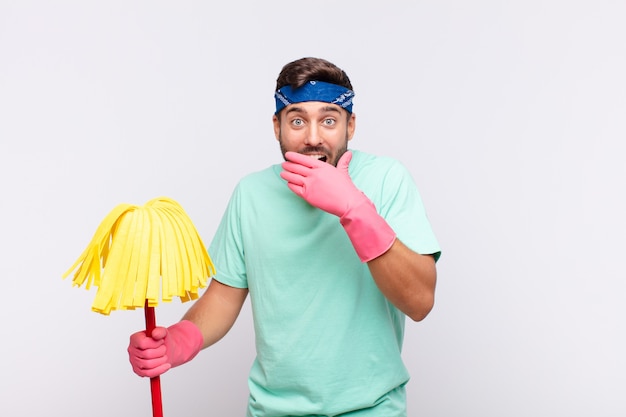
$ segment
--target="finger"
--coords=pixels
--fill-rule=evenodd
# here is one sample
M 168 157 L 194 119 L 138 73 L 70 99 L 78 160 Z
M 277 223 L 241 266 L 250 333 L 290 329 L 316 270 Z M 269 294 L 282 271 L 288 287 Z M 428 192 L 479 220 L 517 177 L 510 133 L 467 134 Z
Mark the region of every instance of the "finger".
M 151 378 L 159 376 L 167 371 L 172 368 L 170 363 L 165 363 L 153 368 L 143 368 L 133 365 L 133 371 L 139 376 Z
M 163 344 L 154 348 L 147 348 L 143 349 L 139 347 L 133 346 L 129 346 L 128 351 L 129 355 L 134 358 L 141 360 L 149 360 L 157 358 L 164 357 L 167 351 L 167 347 Z
M 155 340 L 159 340 L 163 339 L 167 336 L 168 332 L 167 328 L 158 326 L 153 329 L 151 333 L 151 338 Z
M 169 363 L 167 356 L 163 355 L 158 357 L 149 359 L 138 358 L 134 357 L 130 361 L 134 368 L 146 370 L 153 369 L 161 366 L 165 364 Z
M 144 331 L 131 335 L 130 340 L 129 347 L 131 347 L 142 350 L 151 349 L 155 349 L 165 344 L 163 339 L 156 340 L 151 337 L 146 336 Z
M 307 166 L 292 162 L 283 162 L 281 166 L 284 170 L 299 174 L 299 175 L 306 176 L 311 174 L 313 168 Z
M 303 175 L 299 172 L 295 172 L 287 170 L 281 171 L 280 175 L 280 177 L 288 181 L 296 184 L 301 185 L 303 184 L 306 177 L 306 175 Z
M 352 152 L 350 151 L 346 151 L 341 157 L 338 162 L 337 164 L 337 168 L 340 169 L 347 171 L 348 169 L 349 164 L 352 158 Z
M 300 196 L 302 196 L 304 192 L 304 188 L 303 186 L 294 184 L 289 182 L 290 183 L 287 183 L 288 188 L 297 195 Z

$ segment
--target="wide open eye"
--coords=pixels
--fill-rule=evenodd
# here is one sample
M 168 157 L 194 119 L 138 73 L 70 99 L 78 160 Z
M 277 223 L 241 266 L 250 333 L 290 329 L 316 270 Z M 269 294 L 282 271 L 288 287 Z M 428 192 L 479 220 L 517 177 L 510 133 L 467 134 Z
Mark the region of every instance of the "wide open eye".
M 323 124 L 326 126 L 331 126 L 335 125 L 336 121 L 335 119 L 331 118 L 327 118 L 323 120 Z
M 300 127 L 304 125 L 304 121 L 302 119 L 296 118 L 291 121 L 291 124 L 296 127 Z

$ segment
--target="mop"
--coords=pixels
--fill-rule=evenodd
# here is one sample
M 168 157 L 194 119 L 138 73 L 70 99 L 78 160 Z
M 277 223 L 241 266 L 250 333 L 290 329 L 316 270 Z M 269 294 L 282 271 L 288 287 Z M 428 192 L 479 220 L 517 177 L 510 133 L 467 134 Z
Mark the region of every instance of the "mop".
M 158 305 L 159 293 L 163 302 L 171 302 L 174 297 L 179 297 L 182 302 L 197 299 L 199 289 L 205 287 L 215 271 L 207 250 L 192 222 L 180 204 L 166 196 L 149 200 L 144 206 L 119 204 L 106 216 L 97 229 L 90 243 L 72 266 L 62 277 L 66 278 L 73 272 L 73 286 L 78 287 L 84 285 L 87 290 L 93 285 L 98 288 L 91 310 L 107 316 L 114 310 L 130 310 L 145 308 L 146 333 L 149 337 L 156 324 L 154 308 Z M 153 417 L 162 417 L 162 407 L 160 377 L 150 379 L 153 411 Z

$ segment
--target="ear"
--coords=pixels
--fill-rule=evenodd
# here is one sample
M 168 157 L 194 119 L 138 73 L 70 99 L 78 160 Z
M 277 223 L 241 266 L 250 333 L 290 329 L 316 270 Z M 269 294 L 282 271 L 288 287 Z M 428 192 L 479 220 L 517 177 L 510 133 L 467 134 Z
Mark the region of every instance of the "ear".
M 275 136 L 276 140 L 279 140 L 280 136 L 280 122 L 277 116 L 278 115 L 273 115 L 272 119 Z
M 348 120 L 347 129 L 347 141 L 351 140 L 354 134 L 356 127 L 356 115 L 353 113 L 351 113 Z

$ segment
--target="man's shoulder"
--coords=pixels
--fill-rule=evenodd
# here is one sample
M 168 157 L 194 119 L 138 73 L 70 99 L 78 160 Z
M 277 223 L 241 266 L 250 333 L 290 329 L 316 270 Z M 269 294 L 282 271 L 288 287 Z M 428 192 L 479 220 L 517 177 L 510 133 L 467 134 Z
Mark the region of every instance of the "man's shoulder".
M 352 162 L 354 162 L 354 173 L 361 172 L 378 173 L 394 170 L 400 170 L 404 171 L 405 169 L 404 165 L 397 159 L 389 156 L 375 155 L 367 152 L 356 150 L 351 150 L 353 154 Z
M 279 188 L 283 182 L 282 178 L 280 176 L 281 166 L 277 164 L 255 171 L 251 172 L 243 176 L 238 182 L 235 189 L 235 193 L 241 196 L 254 196 L 272 193 L 278 188 Z
M 247 174 L 242 177 L 239 182 L 241 184 L 256 184 L 256 183 L 269 181 L 275 179 L 279 174 L 280 170 L 278 169 L 281 165 L 272 165 L 267 167 Z

